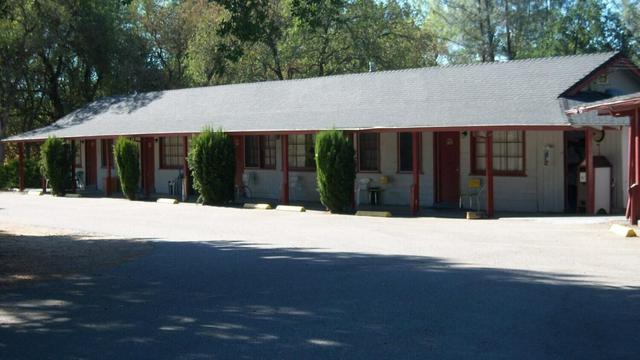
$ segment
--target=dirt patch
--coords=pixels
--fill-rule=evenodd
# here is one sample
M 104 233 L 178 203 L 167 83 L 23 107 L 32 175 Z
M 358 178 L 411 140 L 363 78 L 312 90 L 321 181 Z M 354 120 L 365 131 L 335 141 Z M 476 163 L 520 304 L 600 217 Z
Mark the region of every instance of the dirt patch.
M 34 281 L 75 276 L 91 273 L 102 269 L 111 267 L 136 258 L 148 252 L 152 246 L 151 242 L 141 239 L 128 239 L 100 236 L 93 234 L 82 234 L 68 230 L 33 227 L 0 225 L 0 291 L 7 287 Z

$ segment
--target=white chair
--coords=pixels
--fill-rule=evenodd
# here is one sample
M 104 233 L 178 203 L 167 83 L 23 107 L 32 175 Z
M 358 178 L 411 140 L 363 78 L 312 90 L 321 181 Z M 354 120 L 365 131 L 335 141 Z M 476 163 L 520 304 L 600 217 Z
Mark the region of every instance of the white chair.
M 296 199 L 295 193 L 301 194 L 302 192 L 302 178 L 299 176 L 290 176 L 289 179 L 289 183 L 291 195 L 291 199 Z
M 365 192 L 365 195 L 368 195 L 368 192 L 369 186 L 372 180 L 369 178 L 361 178 L 357 181 L 356 188 L 356 206 L 360 206 L 361 192 Z
M 465 192 L 461 192 L 459 200 L 459 207 L 463 209 L 463 203 L 465 199 L 469 199 L 469 208 L 472 209 L 473 207 L 473 201 L 475 198 L 477 210 L 476 211 L 480 212 L 480 196 L 484 190 L 484 184 L 480 178 L 469 178 L 467 182 L 467 188 Z

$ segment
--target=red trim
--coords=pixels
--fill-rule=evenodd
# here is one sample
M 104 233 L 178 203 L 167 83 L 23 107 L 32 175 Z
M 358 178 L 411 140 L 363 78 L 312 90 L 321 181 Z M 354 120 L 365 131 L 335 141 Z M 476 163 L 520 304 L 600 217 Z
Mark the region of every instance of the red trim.
M 586 213 L 590 215 L 595 214 L 595 172 L 593 158 L 593 128 L 585 128 L 585 152 L 587 175 L 587 196 Z
M 487 211 L 487 218 L 493 218 L 494 214 L 494 191 L 493 150 L 493 131 L 488 131 L 486 137 L 485 145 L 486 147 L 486 177 Z
M 187 200 L 189 196 L 189 186 L 190 188 L 189 179 L 188 154 L 189 147 L 188 144 L 188 136 L 183 136 L 183 170 L 184 180 L 183 180 L 185 185 L 183 191 L 183 201 Z
M 640 217 L 640 193 L 638 193 L 638 186 L 640 183 L 640 107 L 637 107 L 635 113 L 633 124 L 635 130 L 633 134 L 635 139 L 634 140 L 635 149 L 634 154 L 634 163 L 635 177 L 634 186 L 631 192 L 633 195 L 633 200 L 631 203 L 631 207 L 633 211 L 634 216 L 632 216 L 631 221 L 633 225 L 638 225 L 638 217 Z
M 522 131 L 522 153 L 523 169 L 520 171 L 505 171 L 493 170 L 493 176 L 512 177 L 526 177 L 526 131 Z M 485 176 L 485 171 L 477 169 L 476 156 L 476 147 L 477 135 L 474 134 L 477 132 L 469 132 L 470 142 L 470 155 L 471 167 L 470 175 L 477 176 Z
M 411 132 L 415 131 L 426 132 L 453 131 L 463 131 L 514 130 L 547 131 L 576 130 L 576 128 L 569 125 L 500 125 L 478 126 L 469 125 L 467 126 L 415 127 L 403 128 L 377 128 L 347 129 L 344 131 L 373 132 L 378 132 L 382 133 L 389 132 Z M 177 133 L 141 133 L 124 135 L 120 134 L 93 136 L 76 136 L 62 137 L 65 139 L 106 139 L 119 136 L 138 137 L 145 137 L 152 136 L 156 137 L 167 136 L 187 136 L 200 134 L 198 132 L 181 132 Z M 226 134 L 233 135 L 269 135 L 300 134 L 316 134 L 321 130 L 256 130 L 254 131 L 230 131 Z M 41 142 L 46 139 L 39 138 L 26 140 L 4 141 L 10 143 L 18 143 Z
M 107 170 L 107 175 L 106 192 L 106 196 L 110 196 L 111 194 L 111 167 L 112 169 L 111 162 L 111 156 L 107 155 L 106 158 L 107 164 L 106 162 Z M 110 144 L 112 143 L 112 140 L 106 140 L 107 145 L 109 152 L 111 148 Z M 104 152 L 102 155 L 104 159 Z
M 282 200 L 283 204 L 289 204 L 289 175 L 288 152 L 288 135 L 281 135 L 282 159 L 282 169 L 283 173 L 282 180 Z
M 380 133 L 374 133 L 376 136 L 376 141 L 377 159 L 376 170 L 362 170 L 360 162 L 361 160 L 361 144 L 362 142 L 360 136 L 364 134 L 358 133 L 357 136 L 357 152 L 356 156 L 357 160 L 357 172 L 362 173 L 381 173 L 380 150 Z M 367 134 L 372 134 L 370 133 L 364 133 Z
M 76 183 L 76 164 L 75 153 L 74 156 L 71 167 L 72 177 L 71 181 L 72 183 L 72 192 L 75 193 L 77 189 L 76 188 L 77 184 Z M 73 149 L 77 151 L 77 150 L 75 147 L 75 143 L 73 143 L 72 146 Z
M 629 187 L 626 214 L 633 225 L 637 225 L 637 213 L 634 204 L 634 189 L 633 185 L 636 184 L 636 174 L 635 169 L 636 165 L 635 152 L 635 143 L 637 127 L 635 119 L 636 117 L 635 113 L 630 117 L 631 124 L 629 132 L 628 145 L 628 189 Z
M 439 160 L 438 162 L 439 156 L 438 146 L 439 142 L 439 133 L 435 132 L 437 133 L 433 133 L 432 143 L 433 147 L 433 162 L 434 166 L 433 177 L 433 182 L 435 190 L 434 199 L 434 203 L 438 203 L 441 202 L 439 175 L 441 170 L 441 165 Z
M 578 81 L 561 94 L 559 97 L 563 97 L 570 96 L 574 95 L 581 91 L 585 86 L 587 86 L 609 69 L 613 65 L 621 60 L 622 55 L 619 53 L 610 58 L 590 72 L 590 73 Z
M 20 143 L 18 146 L 18 156 L 19 162 L 18 166 L 19 184 L 19 190 L 24 192 L 25 188 L 25 180 L 24 159 L 24 144 Z
M 419 153 L 419 149 L 421 149 L 420 133 L 415 130 L 412 134 L 412 171 L 413 175 L 412 200 L 412 204 L 411 209 L 414 216 L 418 214 L 419 210 L 419 188 L 420 166 L 419 162 L 420 158 Z

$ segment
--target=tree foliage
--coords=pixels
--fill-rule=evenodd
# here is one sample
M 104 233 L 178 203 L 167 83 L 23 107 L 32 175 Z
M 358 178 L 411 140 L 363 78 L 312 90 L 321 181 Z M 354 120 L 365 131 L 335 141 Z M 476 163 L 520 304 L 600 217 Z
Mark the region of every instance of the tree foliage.
M 193 177 L 193 185 L 195 190 L 199 192 L 200 196 L 199 201 L 206 205 L 223 205 L 228 203 L 233 200 L 234 196 L 235 172 L 235 151 L 233 142 L 230 136 L 226 134 L 221 130 L 214 131 L 210 129 L 204 129 L 200 134 L 192 139 L 188 155 L 188 165 Z
M 353 143 L 346 137 L 342 131 L 334 130 L 320 132 L 317 136 L 315 145 L 316 157 L 317 182 L 321 203 L 334 213 L 343 213 L 348 211 L 352 205 L 354 190 L 354 184 L 356 175 L 355 164 L 355 154 Z
M 463 63 L 622 50 L 636 61 L 640 60 L 640 0 L 333 0 L 104 0 L 100 1 L 0 0 L 0 138 L 46 125 L 99 97 L 165 89 L 255 81 L 288 79 L 337 74 L 426 66 L 441 63 Z M 0 145 L 0 163 L 4 160 L 5 145 Z
M 64 196 L 67 188 L 71 185 L 71 169 L 72 163 L 75 159 L 75 150 L 73 144 L 56 137 L 49 137 L 42 146 L 41 151 L 41 160 L 40 164 L 43 174 L 48 181 L 54 196 Z
M 125 197 L 131 200 L 135 199 L 140 177 L 140 167 L 139 148 L 138 143 L 124 137 L 119 137 L 116 141 L 114 147 L 114 156 L 116 167 L 123 193 Z

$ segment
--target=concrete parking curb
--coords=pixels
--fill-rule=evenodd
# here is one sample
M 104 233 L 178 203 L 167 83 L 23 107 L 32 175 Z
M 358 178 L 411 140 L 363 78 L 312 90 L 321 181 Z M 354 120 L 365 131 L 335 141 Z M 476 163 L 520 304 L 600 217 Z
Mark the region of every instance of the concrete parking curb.
M 302 206 L 282 205 L 278 205 L 276 208 L 276 210 L 280 211 L 297 212 L 304 212 L 307 210 Z

